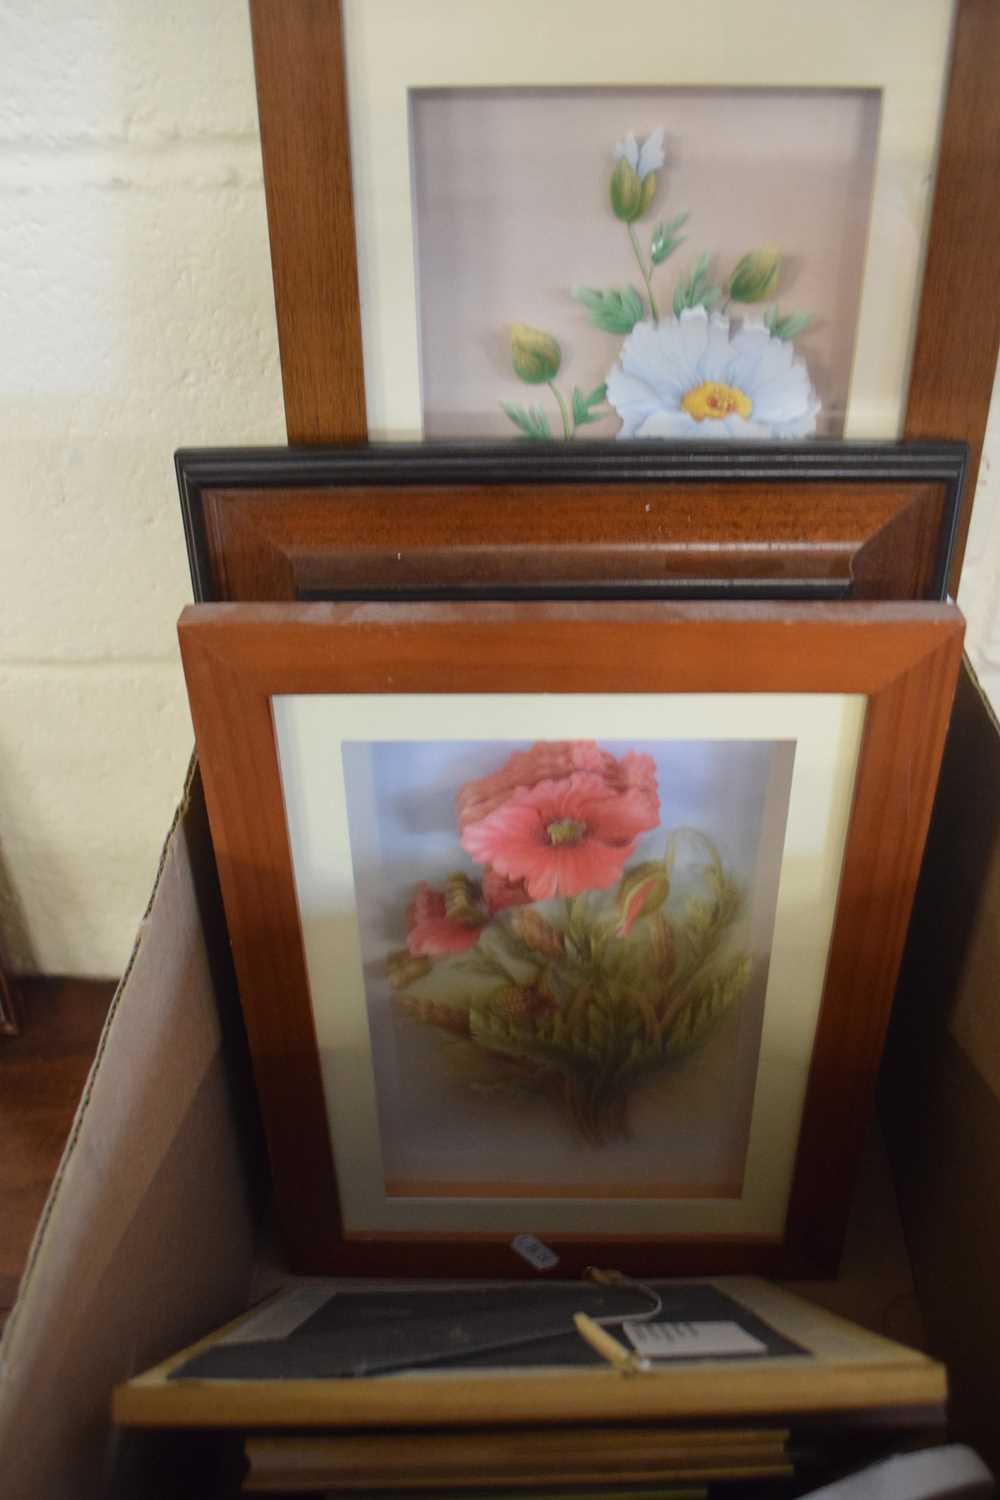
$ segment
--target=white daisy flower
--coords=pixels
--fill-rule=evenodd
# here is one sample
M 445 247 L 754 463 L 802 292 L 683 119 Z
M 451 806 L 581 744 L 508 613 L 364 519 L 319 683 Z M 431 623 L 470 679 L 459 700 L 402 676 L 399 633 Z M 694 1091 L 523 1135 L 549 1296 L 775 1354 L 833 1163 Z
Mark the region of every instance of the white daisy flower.
M 733 334 L 728 318 L 699 306 L 656 324 L 648 321 L 637 324 L 624 342 L 618 361 L 607 378 L 607 399 L 622 419 L 621 438 L 774 440 L 797 439 L 814 434 L 821 405 L 802 359 L 797 357 L 790 342 L 774 337 L 762 323 L 747 321 Z
M 615 160 L 625 159 L 641 181 L 652 172 L 658 171 L 664 164 L 665 159 L 664 146 L 665 129 L 661 127 L 650 134 L 640 147 L 634 132 L 629 132 L 624 141 L 615 145 Z

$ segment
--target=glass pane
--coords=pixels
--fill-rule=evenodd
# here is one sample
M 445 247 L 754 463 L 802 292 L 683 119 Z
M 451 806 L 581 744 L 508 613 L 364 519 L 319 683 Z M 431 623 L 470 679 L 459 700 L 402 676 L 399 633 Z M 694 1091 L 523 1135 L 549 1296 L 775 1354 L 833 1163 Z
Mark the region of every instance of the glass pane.
M 344 766 L 386 1195 L 390 1197 L 739 1198 L 742 1193 L 795 746 L 787 741 L 468 742 L 440 741 L 345 744 Z
M 842 436 L 848 410 L 882 105 L 879 90 L 726 88 L 526 89 L 416 89 L 409 95 L 424 429 L 427 438 L 529 436 L 795 439 Z

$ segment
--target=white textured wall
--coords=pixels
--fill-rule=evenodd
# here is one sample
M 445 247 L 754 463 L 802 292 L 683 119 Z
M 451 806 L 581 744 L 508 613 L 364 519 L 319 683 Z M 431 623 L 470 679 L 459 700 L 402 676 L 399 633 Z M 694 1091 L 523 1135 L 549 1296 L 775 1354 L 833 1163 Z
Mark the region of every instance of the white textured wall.
M 190 753 L 191 732 L 175 643 L 175 618 L 190 595 L 172 460 L 179 444 L 282 441 L 283 427 L 246 0 L 0 0 L 0 487 L 3 499 L 0 634 L 0 890 L 4 938 L 16 964 L 46 971 L 112 975 L 124 967 Z
M 0 919 L 9 952 L 22 968 L 85 974 L 120 973 L 146 899 L 160 845 L 181 785 L 192 740 L 174 638 L 175 619 L 190 592 L 170 455 L 180 444 L 281 441 L 283 425 L 245 0 L 0 0 L 0 484 L 3 496 L 0 655 Z M 972 654 L 997 703 L 1000 693 L 1000 415 L 997 411 L 983 473 L 962 600 L 970 615 Z

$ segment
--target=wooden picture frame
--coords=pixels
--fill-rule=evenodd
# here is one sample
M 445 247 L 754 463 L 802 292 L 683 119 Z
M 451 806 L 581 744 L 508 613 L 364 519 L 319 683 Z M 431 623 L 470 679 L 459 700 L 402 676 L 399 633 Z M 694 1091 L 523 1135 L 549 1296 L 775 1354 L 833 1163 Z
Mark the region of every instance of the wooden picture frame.
M 180 450 L 176 464 L 195 602 L 450 598 L 943 598 L 966 461 L 965 445 L 819 445 L 787 449 L 728 447 L 665 452 L 661 445 L 594 443 L 583 454 L 556 449 L 387 444 L 356 448 Z
M 18 993 L 13 975 L 7 966 L 2 948 L 0 948 L 0 1035 L 17 1036 L 21 1029 L 19 1012 Z
M 962 619 L 954 606 L 933 604 L 772 605 L 606 604 L 491 604 L 190 606 L 181 617 L 179 634 L 215 846 L 287 1249 L 295 1270 L 342 1274 L 535 1275 L 511 1252 L 512 1224 L 541 1235 L 557 1251 L 562 1276 L 603 1260 L 635 1274 L 828 1274 L 837 1262 L 913 895 L 961 653 Z M 787 824 L 774 869 L 795 870 L 778 889 L 759 1052 L 748 1075 L 754 1100 L 740 1160 L 741 1187 L 704 1202 L 667 1194 L 653 1202 L 554 1199 L 547 1190 L 525 1202 L 448 1189 L 445 1197 L 396 1199 L 386 1183 L 374 1097 L 364 1094 L 374 1077 L 352 849 L 357 849 L 358 786 L 341 767 L 346 742 L 401 741 L 403 765 L 414 742 L 490 741 L 549 739 L 560 756 L 585 742 L 563 740 L 596 720 L 613 725 L 613 744 L 679 739 L 703 742 L 688 726 L 716 724 L 715 739 L 796 741 Z M 671 944 L 687 940 L 671 916 Z M 438 975 L 437 958 L 416 970 Z
M 862 1328 L 771 1282 L 744 1277 L 689 1284 L 653 1283 L 672 1312 L 694 1293 L 699 1312 L 723 1294 L 729 1314 L 773 1346 L 769 1354 L 658 1359 L 640 1380 L 622 1380 L 608 1365 L 579 1364 L 560 1338 L 510 1349 L 505 1365 L 477 1366 L 457 1355 L 434 1366 L 415 1366 L 391 1379 L 375 1374 L 310 1377 L 296 1369 L 299 1341 L 314 1339 L 335 1359 L 343 1345 L 336 1332 L 306 1329 L 302 1320 L 336 1294 L 348 1319 L 353 1298 L 388 1301 L 366 1285 L 293 1281 L 226 1326 L 114 1388 L 113 1420 L 125 1427 L 267 1429 L 298 1445 L 309 1430 L 326 1445 L 327 1478 L 343 1459 L 344 1484 L 357 1483 L 361 1460 L 368 1483 L 394 1489 L 415 1477 L 414 1449 L 397 1454 L 384 1431 L 426 1428 L 423 1479 L 455 1485 L 457 1449 L 468 1443 L 466 1482 L 482 1487 L 487 1467 L 498 1484 L 539 1475 L 555 1483 L 624 1483 L 677 1482 L 677 1474 L 650 1472 L 671 1443 L 718 1445 L 726 1426 L 770 1416 L 778 1424 L 819 1422 L 843 1413 L 881 1415 L 890 1407 L 900 1423 L 904 1412 L 922 1423 L 943 1420 L 948 1385 L 944 1366 L 923 1354 Z M 405 1308 L 416 1328 L 428 1328 L 421 1301 L 451 1291 L 458 1310 L 477 1293 L 452 1283 L 426 1282 L 405 1292 L 415 1306 Z M 540 1289 L 502 1283 L 490 1289 L 493 1307 L 507 1300 L 515 1317 L 522 1300 L 536 1308 Z M 546 1297 L 589 1295 L 579 1282 L 546 1282 Z M 284 1316 L 296 1326 L 263 1351 L 260 1344 Z M 764 1453 L 768 1429 L 747 1436 Z M 787 1434 L 779 1424 L 770 1435 L 783 1450 Z M 270 1352 L 281 1375 L 260 1368 Z M 685 1431 L 679 1421 L 711 1424 Z M 570 1444 L 564 1423 L 576 1423 Z M 738 1424 L 727 1441 L 738 1443 Z
M 368 437 L 341 5 L 335 0 L 250 0 L 252 32 L 287 429 L 290 442 L 360 441 Z M 906 439 L 964 440 L 970 449 L 969 484 L 959 520 L 949 580 L 951 593 L 957 589 L 1000 341 L 1000 307 L 992 292 L 1000 276 L 1000 202 L 991 188 L 1000 167 L 1000 100 L 993 82 L 1000 63 L 1000 14 L 992 0 L 956 0 L 951 60 L 902 435 Z

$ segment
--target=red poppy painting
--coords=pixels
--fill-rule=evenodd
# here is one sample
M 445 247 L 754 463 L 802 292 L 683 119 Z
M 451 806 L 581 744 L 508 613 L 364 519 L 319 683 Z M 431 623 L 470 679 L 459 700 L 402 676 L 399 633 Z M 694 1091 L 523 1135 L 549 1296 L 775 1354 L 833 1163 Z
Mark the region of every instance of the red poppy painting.
M 628 742 L 575 739 L 521 744 L 456 742 L 345 745 L 344 756 L 386 1193 L 405 1196 L 474 1191 L 490 1196 L 599 1190 L 608 1197 L 650 1191 L 648 1153 L 655 1148 L 660 1195 L 738 1195 L 746 1149 L 793 746 L 783 742 Z

